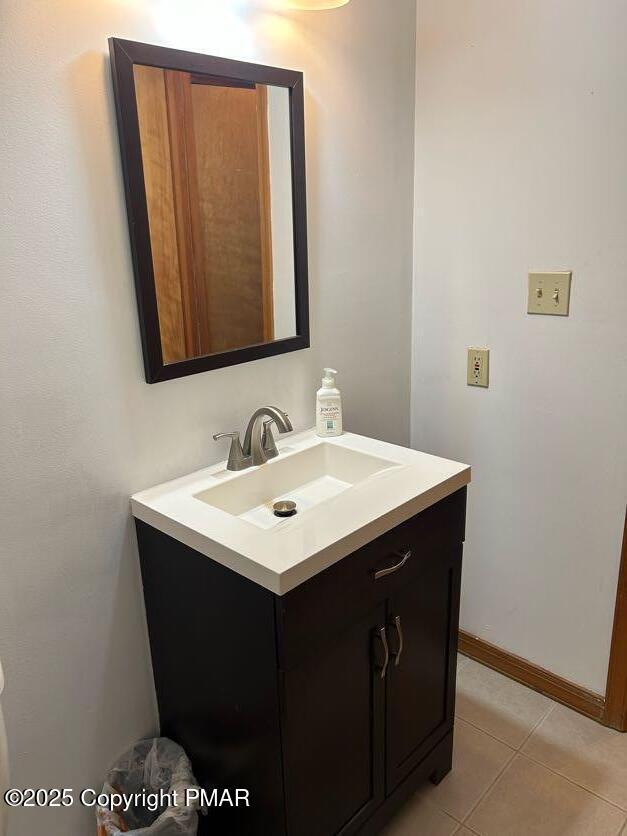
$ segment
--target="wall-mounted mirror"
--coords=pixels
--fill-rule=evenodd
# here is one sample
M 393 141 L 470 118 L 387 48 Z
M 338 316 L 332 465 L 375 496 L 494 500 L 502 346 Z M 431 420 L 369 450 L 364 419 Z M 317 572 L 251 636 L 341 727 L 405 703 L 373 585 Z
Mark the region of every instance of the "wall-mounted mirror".
M 303 101 L 302 73 L 111 38 L 110 47 L 145 368 L 149 383 L 309 347 Z

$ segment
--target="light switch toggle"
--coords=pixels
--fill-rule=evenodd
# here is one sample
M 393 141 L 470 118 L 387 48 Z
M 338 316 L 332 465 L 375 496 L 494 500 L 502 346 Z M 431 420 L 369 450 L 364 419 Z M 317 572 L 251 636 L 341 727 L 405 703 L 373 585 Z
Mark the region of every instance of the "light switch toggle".
M 571 280 L 572 275 L 571 271 L 556 271 L 552 272 L 529 272 L 528 277 L 528 305 L 527 312 L 531 314 L 539 314 L 563 316 L 568 316 Z

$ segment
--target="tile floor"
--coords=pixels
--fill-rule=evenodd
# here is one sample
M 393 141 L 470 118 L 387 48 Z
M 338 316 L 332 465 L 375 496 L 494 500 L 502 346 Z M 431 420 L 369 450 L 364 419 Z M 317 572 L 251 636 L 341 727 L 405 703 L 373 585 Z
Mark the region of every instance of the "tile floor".
M 416 793 L 385 830 L 385 836 L 530 836 L 627 836 L 627 735 L 610 730 L 461 655 L 458 661 L 457 705 L 453 771 L 437 786 L 427 785 Z

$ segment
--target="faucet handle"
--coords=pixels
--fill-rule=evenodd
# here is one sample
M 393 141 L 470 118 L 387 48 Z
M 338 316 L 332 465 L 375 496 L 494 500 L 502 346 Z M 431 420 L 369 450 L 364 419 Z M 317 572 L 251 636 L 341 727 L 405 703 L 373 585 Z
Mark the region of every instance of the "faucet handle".
M 267 458 L 272 458 L 278 456 L 278 452 L 272 432 L 271 426 L 274 421 L 274 418 L 269 418 L 263 421 L 262 440 L 262 446 Z
M 236 471 L 244 469 L 247 465 L 243 452 L 241 444 L 239 431 L 225 432 L 213 434 L 214 442 L 223 438 L 230 438 L 231 440 L 227 464 L 227 470 Z

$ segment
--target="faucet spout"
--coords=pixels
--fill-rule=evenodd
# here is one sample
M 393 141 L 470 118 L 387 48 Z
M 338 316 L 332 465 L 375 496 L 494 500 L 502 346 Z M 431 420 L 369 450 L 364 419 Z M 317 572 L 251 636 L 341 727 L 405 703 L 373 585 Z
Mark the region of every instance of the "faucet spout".
M 226 468 L 231 471 L 239 471 L 266 463 L 269 459 L 279 455 L 272 434 L 271 426 L 274 422 L 281 434 L 289 432 L 293 429 L 289 416 L 279 408 L 272 406 L 265 406 L 256 410 L 251 417 L 246 429 L 243 447 L 240 443 L 239 432 L 216 433 L 213 437 L 215 441 L 225 437 L 231 438 L 231 445 Z
M 243 446 L 243 455 L 251 458 L 252 465 L 257 466 L 268 462 L 268 456 L 263 444 L 262 427 L 260 419 L 265 416 L 273 420 L 281 434 L 289 432 L 293 429 L 289 416 L 279 408 L 272 406 L 265 406 L 256 410 L 250 418 L 245 434 Z

